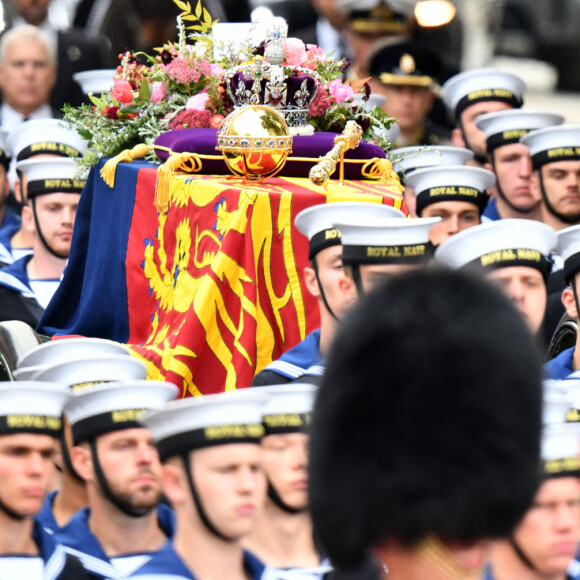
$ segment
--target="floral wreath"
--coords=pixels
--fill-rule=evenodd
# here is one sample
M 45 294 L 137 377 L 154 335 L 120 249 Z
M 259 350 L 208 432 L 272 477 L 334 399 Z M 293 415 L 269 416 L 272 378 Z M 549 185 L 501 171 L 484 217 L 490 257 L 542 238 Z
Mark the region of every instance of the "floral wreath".
M 89 148 L 81 161 L 81 167 L 88 169 L 105 157 L 113 157 L 143 141 L 150 146 L 161 133 L 184 128 L 219 128 L 228 114 L 234 110 L 234 104 L 227 92 L 224 77 L 227 70 L 264 55 L 265 43 L 254 46 L 248 40 L 240 46 L 220 45 L 219 58 L 214 57 L 216 42 L 211 34 L 215 22 L 199 0 L 193 12 L 189 2 L 173 0 L 182 11 L 178 19 L 178 43 L 168 42 L 156 50 L 156 55 L 129 52 L 119 55 L 120 62 L 112 89 L 108 93 L 89 96 L 91 103 L 75 107 L 64 105 L 64 120 L 89 142 Z M 386 151 L 390 145 L 386 137 L 386 131 L 394 121 L 378 107 L 370 108 L 367 103 L 371 90 L 367 80 L 343 82 L 342 78 L 350 63 L 348 59 L 336 60 L 316 45 L 306 44 L 296 38 L 285 38 L 283 44 L 285 73 L 291 75 L 294 68 L 308 69 L 318 74 L 321 80 L 315 97 L 309 105 L 310 123 L 316 131 L 342 132 L 349 120 L 354 120 L 363 128 L 363 139 L 377 144 Z M 157 157 L 150 153 L 150 159 L 158 163 Z

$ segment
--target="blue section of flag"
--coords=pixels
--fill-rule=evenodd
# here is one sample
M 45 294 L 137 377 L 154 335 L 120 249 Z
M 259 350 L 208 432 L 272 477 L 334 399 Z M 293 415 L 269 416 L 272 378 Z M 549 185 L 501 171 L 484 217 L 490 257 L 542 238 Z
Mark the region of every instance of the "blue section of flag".
M 136 161 L 130 167 L 120 163 L 116 170 L 115 189 L 109 188 L 99 176 L 104 160 L 92 169 L 81 197 L 77 212 L 69 261 L 61 284 L 39 323 L 38 330 L 44 334 L 68 335 L 73 334 L 106 338 L 121 342 L 127 342 L 129 334 L 128 306 L 124 257 L 126 253 L 133 212 L 138 174 L 137 168 L 153 167 L 148 163 Z M 119 256 L 123 256 L 123 260 L 119 262 Z

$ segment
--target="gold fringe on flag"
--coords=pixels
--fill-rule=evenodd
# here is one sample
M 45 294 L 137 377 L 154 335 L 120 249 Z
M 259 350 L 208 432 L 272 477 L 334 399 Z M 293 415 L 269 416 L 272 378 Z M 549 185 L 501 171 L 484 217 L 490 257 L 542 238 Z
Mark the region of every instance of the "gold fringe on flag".
M 123 151 L 119 154 L 106 162 L 100 172 L 101 177 L 109 187 L 113 188 L 115 183 L 116 168 L 119 163 L 124 162 L 131 163 L 136 159 L 144 158 L 149 152 L 149 146 L 145 144 L 139 144 L 129 150 L 129 149 Z

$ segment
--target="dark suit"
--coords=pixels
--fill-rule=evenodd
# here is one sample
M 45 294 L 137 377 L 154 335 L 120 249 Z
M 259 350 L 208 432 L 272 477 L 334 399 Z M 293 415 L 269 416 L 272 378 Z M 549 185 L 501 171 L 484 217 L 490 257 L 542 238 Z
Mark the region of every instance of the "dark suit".
M 56 83 L 51 95 L 51 106 L 60 111 L 65 103 L 77 106 L 84 102 L 85 98 L 79 84 L 72 78 L 74 73 L 95 69 L 110 68 L 110 49 L 109 44 L 105 37 L 87 34 L 87 32 L 80 29 L 72 29 L 65 31 L 58 31 L 58 46 L 57 50 L 58 72 Z

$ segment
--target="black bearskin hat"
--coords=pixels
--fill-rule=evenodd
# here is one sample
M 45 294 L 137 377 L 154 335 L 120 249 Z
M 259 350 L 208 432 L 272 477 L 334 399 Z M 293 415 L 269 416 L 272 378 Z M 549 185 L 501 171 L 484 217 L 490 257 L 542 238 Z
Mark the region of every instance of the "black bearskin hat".
M 339 566 L 354 567 L 368 549 L 391 537 L 410 546 L 429 535 L 464 541 L 507 536 L 530 505 L 538 485 L 542 398 L 541 371 L 534 342 L 519 314 L 500 291 L 484 280 L 465 273 L 431 269 L 396 276 L 361 300 L 344 321 L 332 346 L 314 410 L 310 446 L 310 499 L 315 528 L 332 561 Z

